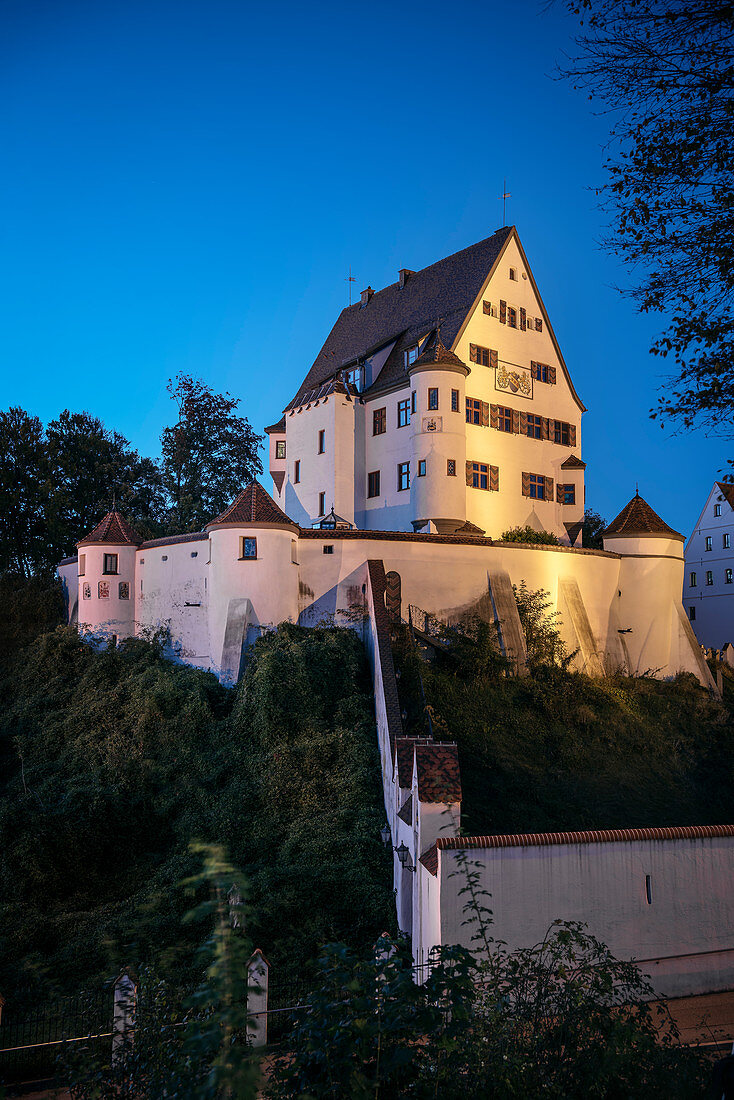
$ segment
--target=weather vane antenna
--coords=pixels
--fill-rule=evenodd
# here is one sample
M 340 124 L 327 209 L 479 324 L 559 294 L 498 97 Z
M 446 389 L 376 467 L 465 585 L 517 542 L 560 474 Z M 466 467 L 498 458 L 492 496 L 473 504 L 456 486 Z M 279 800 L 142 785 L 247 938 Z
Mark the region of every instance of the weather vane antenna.
M 351 299 L 352 283 L 356 282 L 356 278 L 352 274 L 350 264 L 349 269 L 349 273 L 345 280 L 348 284 L 349 295 L 348 296 L 349 305 L 351 306 L 352 302 Z
M 511 197 L 511 193 L 507 192 L 506 185 L 506 179 L 503 179 L 503 193 L 501 197 L 503 202 L 503 227 L 506 223 L 506 200 Z

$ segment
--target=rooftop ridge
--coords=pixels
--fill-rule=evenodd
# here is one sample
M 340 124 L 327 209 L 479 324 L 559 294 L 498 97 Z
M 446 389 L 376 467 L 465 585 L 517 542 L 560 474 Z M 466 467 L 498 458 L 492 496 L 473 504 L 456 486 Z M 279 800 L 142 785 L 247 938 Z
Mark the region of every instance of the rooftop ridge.
M 697 826 L 646 827 L 636 828 L 590 830 L 521 834 L 504 834 L 469 837 L 444 837 L 437 840 L 437 847 L 442 850 L 545 846 L 567 844 L 582 844 L 643 841 L 651 840 L 703 839 L 734 837 L 734 825 L 701 825 Z

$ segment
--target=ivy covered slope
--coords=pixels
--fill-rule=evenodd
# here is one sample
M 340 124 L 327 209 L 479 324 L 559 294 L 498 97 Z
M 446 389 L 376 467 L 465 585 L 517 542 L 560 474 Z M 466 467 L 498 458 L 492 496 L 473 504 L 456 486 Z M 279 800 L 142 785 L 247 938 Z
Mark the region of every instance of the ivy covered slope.
M 190 904 L 178 884 L 196 868 L 187 846 L 193 838 L 226 845 L 233 861 L 249 874 L 253 912 L 250 934 L 274 964 L 295 976 L 323 943 L 337 938 L 358 945 L 393 927 L 390 867 L 378 834 L 384 820 L 370 683 L 363 648 L 353 631 L 333 629 L 304 630 L 288 624 L 257 642 L 246 677 L 235 691 L 224 690 L 212 675 L 166 662 L 156 644 L 137 640 L 99 652 L 80 642 L 74 631 L 63 627 L 40 637 L 0 666 L 0 989 L 6 998 L 31 997 L 34 991 L 79 988 L 114 973 L 119 964 L 153 961 L 172 977 L 184 979 L 192 956 L 193 935 L 179 920 Z
M 427 661 L 403 643 L 401 693 L 411 716 L 408 732 L 417 733 L 424 728 L 416 674 L 421 671 L 427 701 L 434 711 L 434 736 L 458 742 L 463 792 L 463 828 L 472 835 L 582 829 L 732 823 L 732 789 L 734 785 L 734 692 L 725 678 L 724 704 L 711 697 L 689 673 L 667 682 L 647 677 L 594 679 L 568 671 L 552 661 L 534 661 L 527 679 L 508 678 L 487 627 L 473 639 L 467 639 Z

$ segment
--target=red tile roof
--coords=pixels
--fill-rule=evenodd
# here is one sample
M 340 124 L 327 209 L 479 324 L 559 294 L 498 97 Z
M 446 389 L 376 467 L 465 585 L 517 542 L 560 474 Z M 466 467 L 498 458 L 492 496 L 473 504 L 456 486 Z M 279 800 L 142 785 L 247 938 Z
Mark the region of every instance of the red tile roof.
M 246 486 L 230 506 L 207 526 L 225 523 L 264 523 L 286 525 L 293 527 L 298 527 L 279 507 L 268 493 L 256 480 Z
M 454 352 L 446 349 L 438 334 L 433 345 L 425 350 L 408 369 L 409 374 L 421 366 L 445 365 L 463 369 L 468 375 L 469 369 Z
M 732 508 L 734 508 L 734 484 L 723 482 L 717 482 L 716 485 L 724 496 Z
M 684 541 L 684 536 L 667 525 L 642 497 L 637 494 L 632 499 L 603 532 L 604 536 L 615 535 L 628 536 L 658 534 Z
M 734 825 L 702 825 L 695 826 L 661 827 L 597 830 L 467 837 L 446 837 L 437 839 L 437 845 L 440 850 L 546 846 L 566 844 L 581 844 L 689 839 L 702 839 L 734 837 Z
M 564 461 L 561 465 L 561 469 L 586 469 L 586 463 L 574 454 L 572 452 Z
M 419 862 L 428 870 L 431 875 L 436 876 L 438 868 L 438 857 L 436 844 L 435 843 L 419 857 Z
M 446 804 L 460 802 L 462 798 L 461 781 L 457 749 L 456 743 L 425 743 L 416 745 L 415 752 L 418 786 L 418 797 L 421 802 Z
M 94 529 L 75 545 L 79 546 L 89 544 L 140 545 L 143 539 L 115 508 L 100 521 Z

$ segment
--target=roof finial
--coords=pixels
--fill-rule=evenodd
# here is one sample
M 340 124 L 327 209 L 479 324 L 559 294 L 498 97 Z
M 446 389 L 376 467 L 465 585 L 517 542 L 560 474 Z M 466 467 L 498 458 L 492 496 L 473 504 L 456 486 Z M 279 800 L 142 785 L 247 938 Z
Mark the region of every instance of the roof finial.
M 356 277 L 353 276 L 351 270 L 351 263 L 349 266 L 349 272 L 347 276 L 344 281 L 347 281 L 348 285 L 349 295 L 349 307 L 352 303 L 351 295 L 352 291 L 352 283 L 356 282 Z
M 503 226 L 506 225 L 506 200 L 511 197 L 511 193 L 507 192 L 506 187 L 506 179 L 503 179 L 503 192 L 502 196 L 503 204 Z
M 635 496 L 638 497 L 639 497 L 639 486 L 637 480 L 636 483 L 636 491 Z

